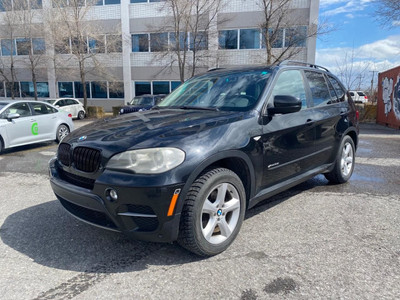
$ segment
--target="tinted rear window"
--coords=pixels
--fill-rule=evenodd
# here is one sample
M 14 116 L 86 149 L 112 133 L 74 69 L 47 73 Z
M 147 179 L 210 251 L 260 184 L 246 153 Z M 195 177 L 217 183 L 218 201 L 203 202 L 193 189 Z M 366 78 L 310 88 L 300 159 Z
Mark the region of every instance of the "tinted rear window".
M 366 95 L 362 92 L 357 92 L 359 96 L 364 96 Z

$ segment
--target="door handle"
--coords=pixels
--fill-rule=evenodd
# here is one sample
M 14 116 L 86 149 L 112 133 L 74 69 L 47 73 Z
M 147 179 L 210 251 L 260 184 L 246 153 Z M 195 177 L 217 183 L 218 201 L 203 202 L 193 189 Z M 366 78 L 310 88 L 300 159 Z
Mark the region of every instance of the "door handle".
M 311 119 L 307 119 L 306 124 L 308 126 L 310 126 L 314 124 L 316 122 Z

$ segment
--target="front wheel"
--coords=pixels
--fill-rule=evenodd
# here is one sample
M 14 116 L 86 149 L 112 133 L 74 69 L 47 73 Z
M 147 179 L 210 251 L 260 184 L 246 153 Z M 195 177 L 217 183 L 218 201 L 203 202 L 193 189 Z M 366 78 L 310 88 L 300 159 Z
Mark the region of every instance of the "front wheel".
M 355 148 L 354 143 L 351 137 L 347 135 L 342 140 L 337 156 L 334 168 L 331 172 L 324 174 L 329 181 L 333 183 L 343 183 L 347 182 L 350 178 L 353 172 L 355 163 Z
M 201 256 L 211 256 L 222 252 L 227 249 L 237 236 L 243 221 L 246 207 L 245 200 L 245 191 L 242 183 L 240 179 L 235 173 L 228 169 L 222 168 L 217 168 L 211 170 L 197 178 L 188 192 L 182 212 L 178 242 L 181 246 L 192 252 Z
M 57 143 L 60 143 L 63 139 L 64 138 L 70 133 L 69 127 L 67 125 L 63 124 L 62 124 L 58 126 L 56 134 L 56 139 Z

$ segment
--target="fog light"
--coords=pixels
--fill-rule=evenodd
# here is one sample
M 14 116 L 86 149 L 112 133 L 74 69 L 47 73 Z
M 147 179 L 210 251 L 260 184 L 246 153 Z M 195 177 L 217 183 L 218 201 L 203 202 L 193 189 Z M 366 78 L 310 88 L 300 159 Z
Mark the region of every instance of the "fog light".
M 110 200 L 108 201 L 114 202 L 118 200 L 118 195 L 116 190 L 110 188 L 106 190 L 106 196 L 107 200 Z

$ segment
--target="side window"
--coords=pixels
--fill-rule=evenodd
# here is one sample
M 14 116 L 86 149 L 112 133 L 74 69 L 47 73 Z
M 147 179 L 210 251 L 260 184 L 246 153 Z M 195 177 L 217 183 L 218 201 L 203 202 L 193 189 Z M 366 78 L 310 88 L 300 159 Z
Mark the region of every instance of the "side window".
M 61 100 L 57 102 L 56 105 L 59 105 L 57 106 L 62 107 L 66 105 L 66 104 L 65 100 Z
M 27 103 L 18 103 L 9 107 L 5 112 L 5 116 L 6 116 L 11 113 L 18 113 L 20 116 L 21 117 L 31 116 L 31 112 L 29 107 Z
M 281 73 L 278 78 L 272 90 L 272 98 L 277 95 L 288 95 L 296 97 L 302 101 L 302 108 L 307 108 L 306 94 L 303 77 L 299 70 L 288 70 Z
M 65 99 L 67 100 L 63 100 L 65 101 L 65 105 L 73 105 L 77 104 L 74 100 L 70 99 Z
M 305 74 L 308 80 L 312 95 L 314 106 L 319 106 L 328 104 L 331 99 L 326 81 L 322 73 L 310 71 L 305 71 Z
M 345 96 L 346 94 L 344 90 L 341 85 L 340 85 L 336 79 L 330 76 L 328 76 L 330 82 L 333 86 L 335 90 L 339 101 L 341 102 L 345 101 Z M 353 94 L 350 96 L 354 96 L 354 93 L 351 92 L 350 94 Z
M 336 92 L 334 88 L 329 80 L 326 80 L 326 81 L 328 85 L 329 91 L 331 98 L 331 100 L 327 103 L 330 104 L 331 104 L 339 102 Z M 325 79 L 327 79 L 326 77 Z
M 41 103 L 31 103 L 32 109 L 33 107 L 34 115 L 37 115 L 50 114 L 55 112 L 55 110 L 51 107 L 45 104 Z

